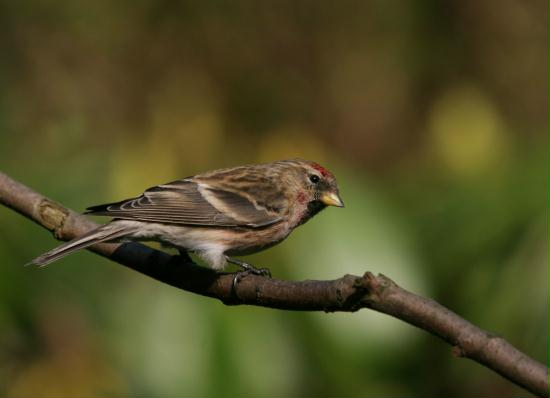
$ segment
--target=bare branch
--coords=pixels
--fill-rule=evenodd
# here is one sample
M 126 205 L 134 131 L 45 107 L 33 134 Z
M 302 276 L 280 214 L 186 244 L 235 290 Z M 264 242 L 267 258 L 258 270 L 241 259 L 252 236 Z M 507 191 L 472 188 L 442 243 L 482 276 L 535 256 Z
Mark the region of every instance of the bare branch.
M 195 264 L 187 257 L 173 256 L 137 243 L 121 244 L 101 244 L 93 246 L 92 251 L 160 281 L 184 290 L 205 296 L 216 298 L 229 305 L 246 304 L 287 310 L 318 311 L 354 311 L 364 308 L 369 308 L 395 317 L 438 336 L 453 346 L 453 353 L 458 356 L 470 358 L 498 373 L 509 380 L 540 396 L 549 397 L 549 376 L 548 367 L 527 356 L 502 338 L 486 332 L 434 301 L 411 293 L 401 288 L 388 278 L 382 275 L 375 276 L 369 272 L 361 276 L 346 275 L 333 281 L 307 281 L 295 282 L 272 279 L 251 275 L 244 277 L 238 285 L 238 292 L 232 291 L 232 282 L 234 274 L 218 273 Z M 0 173 L 0 202 L 53 232 L 57 239 L 69 240 L 94 228 L 97 224 Z

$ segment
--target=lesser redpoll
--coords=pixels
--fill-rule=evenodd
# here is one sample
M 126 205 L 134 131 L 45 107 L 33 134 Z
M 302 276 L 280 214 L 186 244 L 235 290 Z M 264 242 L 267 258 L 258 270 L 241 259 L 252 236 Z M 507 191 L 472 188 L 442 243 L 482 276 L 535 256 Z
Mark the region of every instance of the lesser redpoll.
M 167 245 L 197 253 L 212 269 L 221 270 L 230 262 L 239 265 L 243 268 L 258 271 L 250 265 L 229 256 L 251 254 L 273 246 L 287 237 L 293 229 L 304 223 L 327 206 L 343 207 L 335 177 L 327 169 L 312 161 L 294 159 L 262 164 L 248 165 L 212 171 L 153 187 L 145 191 L 141 196 L 118 202 L 88 208 L 87 214 L 114 217 L 112 221 L 66 243 L 34 259 L 31 263 L 42 267 L 73 252 L 100 242 L 115 241 L 159 241 Z

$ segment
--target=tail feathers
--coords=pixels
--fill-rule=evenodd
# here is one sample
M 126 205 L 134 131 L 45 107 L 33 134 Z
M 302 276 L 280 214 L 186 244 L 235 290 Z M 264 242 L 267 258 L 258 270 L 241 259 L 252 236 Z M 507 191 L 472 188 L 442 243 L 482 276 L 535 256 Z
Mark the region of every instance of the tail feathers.
M 115 223 L 111 223 L 99 227 L 82 236 L 78 237 L 55 248 L 34 259 L 26 265 L 34 265 L 42 267 L 76 251 L 98 243 L 116 239 L 127 235 L 131 232 L 125 225 L 116 225 Z

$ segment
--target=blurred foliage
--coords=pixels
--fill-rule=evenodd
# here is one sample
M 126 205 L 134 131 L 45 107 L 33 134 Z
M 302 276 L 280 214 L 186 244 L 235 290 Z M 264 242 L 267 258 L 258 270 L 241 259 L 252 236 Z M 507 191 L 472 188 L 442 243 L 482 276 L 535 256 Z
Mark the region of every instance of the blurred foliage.
M 277 277 L 296 279 L 336 278 L 346 273 L 383 272 L 407 289 L 432 297 L 476 324 L 502 336 L 538 360 L 548 362 L 548 3 L 541 0 L 482 2 L 472 0 L 407 2 L 390 0 L 329 2 L 299 1 L 70 1 L 0 1 L 0 167 L 4 172 L 74 209 L 132 196 L 153 185 L 213 168 L 299 156 L 314 159 L 332 169 L 339 179 L 346 209 L 329 209 L 296 232 L 280 246 L 249 258 L 254 263 L 270 267 Z M 121 396 L 526 396 L 525 392 L 477 364 L 452 357 L 450 346 L 397 320 L 368 311 L 351 314 L 292 313 L 256 308 L 233 308 L 165 286 L 88 253 L 79 253 L 42 270 L 25 269 L 20 265 L 56 244 L 49 234 L 4 207 L 0 211 L 0 396 L 16 397 Z

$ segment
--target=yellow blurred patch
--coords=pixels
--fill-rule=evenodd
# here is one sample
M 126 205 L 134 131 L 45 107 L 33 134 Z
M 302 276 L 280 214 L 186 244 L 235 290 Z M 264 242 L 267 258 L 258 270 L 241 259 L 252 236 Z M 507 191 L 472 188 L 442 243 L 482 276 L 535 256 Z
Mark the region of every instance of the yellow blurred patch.
M 112 166 L 110 178 L 110 191 L 115 199 L 138 195 L 146 188 L 166 182 L 178 178 L 178 168 L 176 156 L 176 152 L 172 150 L 171 142 L 155 139 L 155 135 L 151 135 L 144 141 L 137 140 L 130 145 L 117 145 L 116 149 L 112 151 Z
M 152 134 L 159 140 L 166 141 L 176 157 L 182 168 L 191 171 L 184 176 L 207 170 L 215 162 L 223 147 L 223 127 L 220 113 L 219 96 L 208 76 L 198 70 L 192 69 L 184 73 L 180 70 L 165 79 L 165 83 L 151 99 L 152 127 Z
M 429 128 L 431 135 L 431 144 L 435 155 L 451 173 L 461 176 L 467 176 L 482 172 L 494 166 L 505 157 L 509 146 L 509 139 L 504 129 L 504 124 L 498 111 L 492 102 L 481 90 L 474 86 L 465 84 L 452 88 L 436 101 L 432 108 L 429 120 Z
M 295 126 L 284 126 L 265 135 L 265 137 L 260 143 L 257 158 L 257 162 L 267 162 L 284 159 L 299 158 L 313 160 L 322 164 L 327 158 L 327 148 L 323 145 L 323 141 L 318 138 L 308 129 Z
M 179 73 L 168 75 L 155 93 L 151 95 L 149 110 L 151 123 L 145 126 L 145 130 L 134 134 L 135 138 L 130 140 L 126 137 L 123 142 L 119 142 L 112 154 L 112 172 L 110 184 L 113 197 L 118 198 L 139 194 L 143 189 L 173 180 L 186 177 L 208 169 L 219 154 L 222 147 L 223 135 L 222 126 L 217 105 L 218 100 L 207 79 L 195 70 L 188 73 Z

